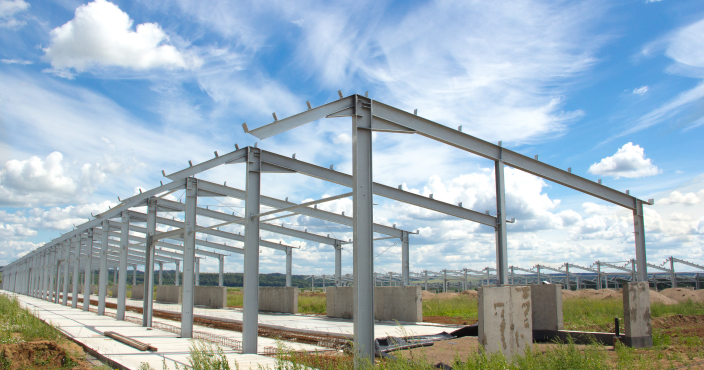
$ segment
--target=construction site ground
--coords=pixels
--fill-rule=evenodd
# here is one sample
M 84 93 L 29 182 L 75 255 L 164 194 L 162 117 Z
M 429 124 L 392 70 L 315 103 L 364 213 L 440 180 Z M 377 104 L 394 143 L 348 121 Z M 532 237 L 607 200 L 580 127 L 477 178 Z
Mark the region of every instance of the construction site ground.
M 112 317 L 115 313 L 116 299 L 108 298 L 106 302 L 105 317 L 95 314 L 95 306 L 91 304 L 89 312 L 82 311 L 81 299 L 77 308 L 70 308 L 70 295 L 66 306 L 31 297 L 2 292 L 9 296 L 17 298 L 22 306 L 27 308 L 42 320 L 59 328 L 67 337 L 86 349 L 88 353 L 98 353 L 102 362 L 115 362 L 111 366 L 137 370 L 142 363 L 147 363 L 156 369 L 161 369 L 165 360 L 169 369 L 188 364 L 188 359 L 191 339 L 181 339 L 178 334 L 158 329 L 160 323 L 173 328 L 180 328 L 180 305 L 154 302 L 153 328 L 146 328 L 134 323 L 141 319 L 142 301 L 127 300 L 126 321 L 119 321 Z M 338 352 L 330 348 L 297 342 L 279 340 L 260 336 L 258 340 L 259 350 L 257 355 L 244 355 L 232 348 L 221 346 L 231 364 L 237 363 L 240 369 L 256 369 L 269 366 L 273 368 L 276 362 L 272 355 L 281 343 L 290 350 L 312 352 Z M 318 315 L 304 315 L 259 313 L 260 323 L 319 332 L 351 335 L 353 331 L 353 320 L 334 319 Z M 242 320 L 242 309 L 219 309 L 195 308 L 194 313 L 205 325 L 194 324 L 194 331 L 209 334 L 217 338 L 227 338 L 242 341 L 241 332 L 217 328 L 220 319 Z M 422 335 L 455 330 L 459 326 L 451 325 L 420 323 L 404 323 L 403 327 L 393 322 L 377 322 L 375 330 L 376 336 Z M 142 351 L 104 336 L 105 331 L 111 331 L 151 345 L 157 348 L 155 352 Z M 94 303 L 98 296 L 92 296 L 90 300 Z M 207 317 L 214 319 L 209 323 Z

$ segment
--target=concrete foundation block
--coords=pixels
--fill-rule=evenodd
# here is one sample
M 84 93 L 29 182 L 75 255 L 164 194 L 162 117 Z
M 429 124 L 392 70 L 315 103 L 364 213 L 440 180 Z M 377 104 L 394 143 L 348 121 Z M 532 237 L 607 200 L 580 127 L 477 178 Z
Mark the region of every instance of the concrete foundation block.
M 225 308 L 227 305 L 227 287 L 211 286 L 194 286 L 194 306 L 206 306 L 212 308 Z
M 399 286 L 395 287 L 376 287 L 374 291 L 374 311 L 375 320 L 385 321 L 416 322 L 422 322 L 422 301 L 421 288 L 417 286 L 404 287 Z M 327 287 L 326 298 L 326 316 L 331 317 L 353 319 L 353 287 Z
M 144 285 L 132 285 L 131 294 L 131 299 L 136 300 L 143 300 L 144 298 Z
M 111 297 L 113 298 L 117 298 L 118 296 L 118 285 L 116 284 L 112 286 L 111 287 Z
M 506 357 L 511 357 L 517 354 L 522 356 L 527 348 L 532 347 L 532 319 L 531 286 L 503 286 L 501 287 L 480 287 L 478 291 L 478 315 L 479 319 L 478 326 L 478 338 L 481 348 L 488 353 L 502 352 Z
M 172 303 L 182 303 L 182 291 L 181 286 L 172 286 L 158 285 L 156 292 L 156 298 L 155 298 L 157 302 Z
M 624 320 L 625 326 L 623 343 L 628 346 L 636 348 L 648 348 L 652 347 L 652 328 L 649 293 L 650 294 L 648 282 L 634 282 L 624 284 L 623 298 Z
M 259 287 L 259 311 L 268 312 L 275 312 L 290 313 L 294 314 L 298 313 L 298 300 L 299 288 L 295 287 Z
M 555 284 L 538 284 L 531 285 L 532 323 L 533 330 L 564 330 L 563 321 L 562 298 L 562 286 Z

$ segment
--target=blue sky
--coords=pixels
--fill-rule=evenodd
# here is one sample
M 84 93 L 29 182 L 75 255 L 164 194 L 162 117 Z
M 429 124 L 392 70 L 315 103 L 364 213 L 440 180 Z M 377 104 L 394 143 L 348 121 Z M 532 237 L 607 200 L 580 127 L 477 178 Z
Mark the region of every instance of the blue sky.
M 346 95 L 369 91 L 370 97 L 452 127 L 463 126 L 463 131 L 539 159 L 644 199 L 657 199 L 646 213 L 648 260 L 658 265 L 669 255 L 704 264 L 704 170 L 701 165 L 704 123 L 704 7 L 700 1 L 663 1 L 369 2 L 200 2 L 183 0 L 164 3 L 97 0 L 93 2 L 0 0 L 0 263 L 5 264 L 112 205 L 121 197 L 158 185 L 162 169 L 169 173 L 212 157 L 215 150 L 224 153 L 256 141 L 240 129 L 243 121 L 253 128 L 270 123 L 272 111 L 283 117 L 336 99 L 338 89 Z M 564 262 L 625 261 L 635 256 L 631 212 L 511 169 L 507 169 L 508 214 L 518 221 L 509 228 L 509 263 L 527 268 L 538 263 L 556 266 Z M 374 180 L 466 206 L 479 211 L 494 210 L 493 163 L 420 137 L 379 133 L 374 140 Z M 494 264 L 494 242 L 492 230 L 409 206 L 378 198 L 375 221 L 421 232 L 411 239 L 411 271 L 485 267 Z M 350 125 L 347 119 L 327 119 L 257 143 L 261 148 L 350 173 L 351 157 Z M 265 194 L 300 201 L 346 192 L 339 187 L 294 175 L 266 174 L 263 184 Z M 263 237 L 301 246 L 294 256 L 294 273 L 333 273 L 333 249 L 269 234 Z M 400 248 L 384 240 L 377 245 L 376 271 L 400 271 Z M 284 219 L 288 226 L 349 238 L 350 229 L 300 217 Z M 202 175 L 207 179 L 243 188 L 243 167 L 227 166 Z M 283 272 L 283 254 L 266 250 L 262 252 L 262 272 Z M 351 215 L 350 200 L 339 200 L 320 207 Z M 232 200 L 225 206 L 207 198 L 200 203 L 236 211 L 241 204 Z M 227 271 L 241 271 L 241 256 L 228 257 Z M 351 253 L 345 252 L 344 272 L 351 270 Z M 202 269 L 216 271 L 215 260 L 203 262 Z

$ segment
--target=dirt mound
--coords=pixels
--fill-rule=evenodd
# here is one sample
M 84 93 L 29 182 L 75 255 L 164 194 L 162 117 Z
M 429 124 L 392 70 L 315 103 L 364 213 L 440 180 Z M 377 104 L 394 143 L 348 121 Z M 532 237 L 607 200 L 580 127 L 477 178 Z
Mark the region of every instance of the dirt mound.
M 447 292 L 445 293 L 439 293 L 435 295 L 435 299 L 439 299 L 442 300 L 456 298 L 460 296 L 460 294 L 458 293 L 453 293 Z
M 651 304 L 658 303 L 660 303 L 666 305 L 672 305 L 680 303 L 676 300 L 670 298 L 660 293 L 659 293 L 652 290 L 650 292 L 650 300 Z
M 80 364 L 69 355 L 56 342 L 50 341 L 38 341 L 36 342 L 27 342 L 12 344 L 0 345 L 0 361 L 5 369 L 56 369 L 60 368 L 83 369 L 88 368 Z
M 623 300 L 622 292 L 621 290 L 603 289 L 599 290 L 587 289 L 576 291 L 563 291 L 563 300 L 572 299 L 583 299 L 606 300 L 612 299 Z M 657 292 L 650 290 L 650 300 L 651 304 L 657 303 L 667 305 L 677 304 L 679 302 L 677 301 Z
M 475 298 L 478 297 L 478 292 L 474 290 L 468 290 L 460 292 L 460 295 L 467 296 L 471 298 Z
M 434 299 L 436 295 L 437 294 L 429 291 L 423 290 L 422 293 L 422 299 L 425 300 L 430 299 Z
M 660 294 L 676 301 L 680 303 L 690 300 L 694 302 L 704 302 L 704 290 L 695 291 L 693 290 L 682 288 L 669 288 L 661 291 L 660 290 Z
M 672 328 L 683 327 L 704 326 L 704 315 L 680 315 L 656 318 L 652 320 L 652 326 L 655 328 L 668 329 Z

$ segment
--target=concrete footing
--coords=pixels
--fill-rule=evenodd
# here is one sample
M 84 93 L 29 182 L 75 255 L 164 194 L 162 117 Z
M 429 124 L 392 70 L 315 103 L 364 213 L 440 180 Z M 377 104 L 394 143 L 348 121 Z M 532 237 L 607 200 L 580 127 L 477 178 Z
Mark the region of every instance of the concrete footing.
M 118 296 L 118 285 L 112 285 L 111 288 L 111 297 L 113 298 L 117 298 Z
M 624 323 L 625 327 L 623 341 L 625 345 L 636 348 L 649 348 L 653 346 L 652 335 L 652 329 L 650 305 L 649 292 L 650 292 L 648 282 L 633 282 L 624 284 L 623 295 Z
M 156 291 L 156 295 L 155 299 L 157 302 L 170 303 L 182 303 L 182 291 L 181 286 L 172 286 L 158 285 Z
M 533 336 L 532 329 L 531 286 L 502 286 L 500 287 L 480 287 L 478 299 L 478 338 L 481 348 L 487 353 L 502 352 L 506 357 L 511 357 L 517 354 L 522 356 L 527 348 L 532 347 Z
M 143 300 L 144 294 L 144 285 L 132 285 L 131 294 L 131 299 L 138 300 Z
M 263 312 L 273 312 L 290 313 L 294 314 L 298 313 L 298 300 L 299 288 L 295 287 L 259 287 L 259 310 Z
M 532 316 L 532 324 L 533 330 L 563 330 L 562 292 L 562 287 L 557 284 L 538 284 L 534 285 L 530 285 L 531 290 Z
M 422 322 L 422 298 L 420 286 L 414 286 L 402 287 L 399 286 L 395 287 L 375 287 L 374 292 L 374 315 L 376 320 L 385 321 L 418 322 Z M 326 313 L 328 317 L 333 317 L 353 319 L 353 287 L 328 287 L 326 294 Z
M 212 308 L 222 308 L 227 307 L 227 287 L 211 286 L 194 286 L 194 306 L 206 306 Z M 179 293 L 181 287 L 175 287 L 179 289 Z

